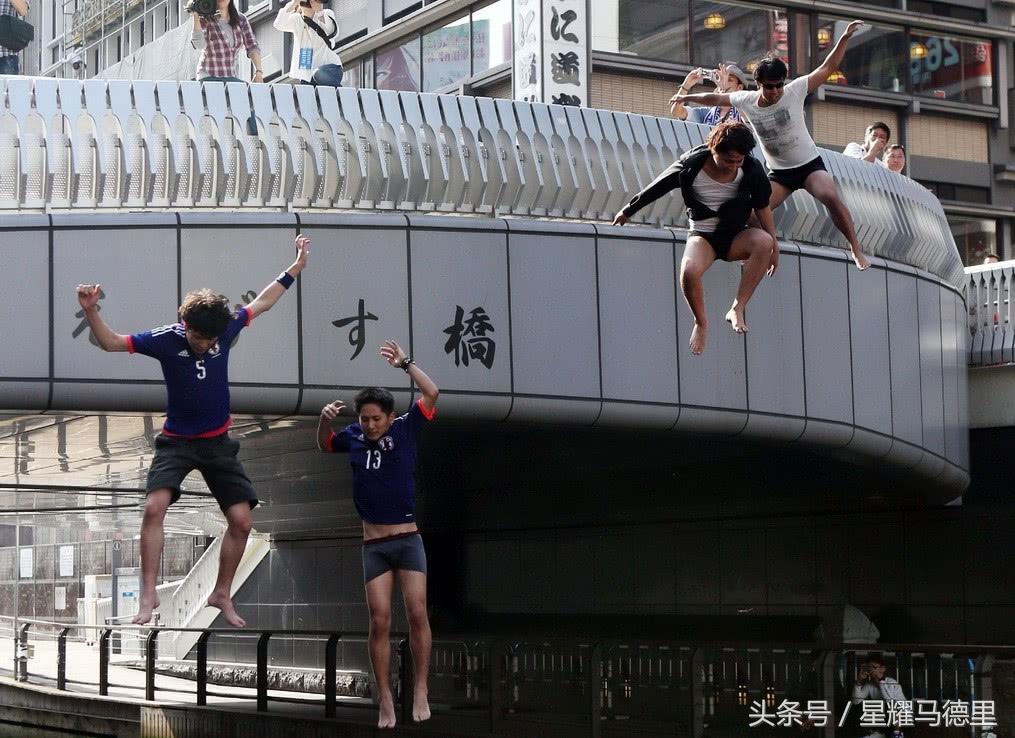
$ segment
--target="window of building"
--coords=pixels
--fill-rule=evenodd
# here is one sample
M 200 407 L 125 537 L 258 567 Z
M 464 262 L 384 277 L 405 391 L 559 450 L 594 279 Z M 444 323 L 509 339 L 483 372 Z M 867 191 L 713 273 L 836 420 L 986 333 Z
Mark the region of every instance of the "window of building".
M 418 36 L 405 43 L 376 53 L 375 60 L 374 80 L 376 89 L 387 89 L 418 92 L 420 88 L 420 40 Z
M 511 0 L 499 0 L 472 13 L 472 74 L 474 75 L 512 60 L 512 7 Z
M 346 87 L 357 88 L 362 87 L 362 66 L 360 61 L 357 60 L 345 66 L 342 81 L 342 85 Z
M 921 184 L 935 194 L 938 199 L 973 203 L 990 204 L 990 188 L 942 182 L 919 180 Z
M 922 13 L 938 17 L 944 17 L 975 22 L 986 22 L 986 16 L 984 8 L 976 8 L 953 5 L 948 3 L 925 0 L 907 0 L 907 10 L 918 13 Z
M 789 63 L 788 17 L 787 12 L 783 10 L 720 2 L 703 2 L 695 0 L 693 7 L 693 63 L 712 69 L 725 60 L 733 60 L 750 72 L 761 59 L 772 53 Z
M 471 76 L 471 64 L 472 52 L 470 19 L 467 15 L 456 19 L 439 28 L 424 34 L 422 38 L 422 91 L 429 92 L 461 82 Z
M 409 14 L 422 7 L 420 0 L 383 0 L 383 12 L 384 22 L 387 23 Z
M 993 220 L 971 218 L 949 215 L 948 220 L 949 226 L 963 262 L 967 266 L 982 264 L 984 256 L 990 253 L 997 254 L 997 222 Z
M 689 62 L 691 58 L 688 26 L 689 4 L 687 0 L 594 0 L 591 4 L 592 49 L 620 53 L 674 62 Z
M 865 25 L 852 37 L 841 66 L 829 79 L 828 83 L 833 84 L 895 92 L 905 92 L 907 81 L 908 47 L 904 31 L 900 28 L 876 25 Z M 814 44 L 816 65 L 824 60 L 848 24 L 850 20 L 819 17 Z
M 339 29 L 338 36 L 341 40 L 340 45 L 367 34 L 368 22 L 368 0 L 343 0 L 342 2 L 334 3 L 330 6 L 335 14 Z
M 992 57 L 992 45 L 990 41 L 931 35 L 913 32 L 910 38 L 909 56 L 914 93 L 937 98 L 986 105 L 993 104 Z

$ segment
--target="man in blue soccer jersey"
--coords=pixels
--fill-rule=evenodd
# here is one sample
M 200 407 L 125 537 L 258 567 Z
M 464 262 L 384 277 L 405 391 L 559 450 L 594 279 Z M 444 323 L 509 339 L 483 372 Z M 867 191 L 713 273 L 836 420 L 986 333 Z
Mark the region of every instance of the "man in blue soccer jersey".
M 147 494 L 140 536 L 142 587 L 135 624 L 146 624 L 159 604 L 154 590 L 164 542 L 163 523 L 169 506 L 180 497 L 182 480 L 195 468 L 200 471 L 223 512 L 228 525 L 222 541 L 218 577 L 207 606 L 220 609 L 224 618 L 234 627 L 245 627 L 245 621 L 237 614 L 231 599 L 231 585 L 252 525 L 251 511 L 258 503 L 253 487 L 236 456 L 240 445 L 227 434 L 231 423 L 228 378 L 228 358 L 231 344 L 241 330 L 278 301 L 306 265 L 311 239 L 300 235 L 296 239 L 297 257 L 290 267 L 264 289 L 250 304 L 232 313 L 227 298 L 204 289 L 187 294 L 178 312 L 181 322 L 130 335 L 114 333 L 99 315 L 100 284 L 78 284 L 77 295 L 93 334 L 103 350 L 144 354 L 160 360 L 168 394 L 166 421 L 155 443 L 155 454 L 147 478 Z
M 323 407 L 318 427 L 318 445 L 323 452 L 348 452 L 353 475 L 354 502 L 362 520 L 364 541 L 362 553 L 366 597 L 370 616 L 369 650 L 377 687 L 380 729 L 395 727 L 395 711 L 389 682 L 391 598 L 396 573 L 402 591 L 409 627 L 415 677 L 413 720 L 419 722 L 430 718 L 427 683 L 431 643 L 426 601 L 426 556 L 415 518 L 415 483 L 416 439 L 421 427 L 434 417 L 439 390 L 436 385 L 394 341 L 386 341 L 378 353 L 390 364 L 407 372 L 423 396 L 403 415 L 395 417 L 392 393 L 382 388 L 363 388 L 353 399 L 358 421 L 335 433 L 330 426 L 345 406 L 340 400 Z

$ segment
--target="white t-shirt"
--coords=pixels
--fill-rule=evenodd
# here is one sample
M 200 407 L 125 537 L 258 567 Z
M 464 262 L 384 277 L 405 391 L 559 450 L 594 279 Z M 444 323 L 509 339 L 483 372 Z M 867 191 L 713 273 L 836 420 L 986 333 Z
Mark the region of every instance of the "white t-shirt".
M 844 149 L 842 153 L 847 157 L 858 158 L 862 158 L 867 154 L 862 144 L 855 142 L 850 142 Z
M 329 64 L 341 64 L 339 55 L 326 44 L 319 34 L 306 24 L 300 12 L 288 11 L 288 3 L 280 9 L 273 24 L 276 29 L 293 33 L 294 39 L 289 77 L 309 82 L 320 67 Z M 333 44 L 338 38 L 338 26 L 332 10 L 323 9 L 315 14 L 313 19 L 330 37 Z
M 735 178 L 731 183 L 720 183 L 708 176 L 703 168 L 696 176 L 692 184 L 695 195 L 703 204 L 716 212 L 722 204 L 736 197 L 743 174 L 742 168 L 738 168 Z M 718 216 L 700 221 L 689 220 L 689 230 L 710 233 L 714 232 L 719 222 Z
M 819 156 L 818 150 L 807 128 L 804 113 L 804 101 L 808 92 L 807 77 L 799 77 L 786 84 L 781 98 L 776 104 L 765 107 L 758 106 L 761 92 L 757 91 L 741 91 L 729 93 L 730 103 L 740 110 L 741 115 L 746 117 L 760 144 L 768 166 L 772 170 L 790 169 L 806 164 Z

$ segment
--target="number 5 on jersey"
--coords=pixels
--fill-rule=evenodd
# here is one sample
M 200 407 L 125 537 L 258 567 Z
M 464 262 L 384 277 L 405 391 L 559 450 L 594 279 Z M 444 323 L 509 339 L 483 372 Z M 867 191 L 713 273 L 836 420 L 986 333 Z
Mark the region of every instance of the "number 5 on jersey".
M 381 464 L 381 450 L 368 450 L 366 451 L 367 455 L 365 469 L 379 469 Z
M 197 371 L 197 379 L 203 380 L 206 376 L 206 369 L 204 364 L 204 360 L 196 360 L 195 364 Z

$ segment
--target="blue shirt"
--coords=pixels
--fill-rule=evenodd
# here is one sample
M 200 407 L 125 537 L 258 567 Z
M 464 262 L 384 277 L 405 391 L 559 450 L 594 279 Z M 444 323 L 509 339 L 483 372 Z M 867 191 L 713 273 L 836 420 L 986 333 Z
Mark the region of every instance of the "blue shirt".
M 425 411 L 421 400 L 411 406 L 407 413 L 395 419 L 385 435 L 375 442 L 368 439 L 358 423 L 351 424 L 339 432 L 332 432 L 326 450 L 334 452 L 348 452 L 353 475 L 354 502 L 361 518 L 366 522 L 389 525 L 415 521 L 415 469 L 418 432 L 425 422 L 432 419 L 435 411 Z
M 706 107 L 688 107 L 688 121 L 710 126 L 714 126 L 725 119 L 737 122 L 742 122 L 739 110 L 732 106 L 727 114 L 724 118 L 720 106 L 710 108 Z
M 251 323 L 251 312 L 246 308 L 241 308 L 233 317 L 215 345 L 203 355 L 195 354 L 189 346 L 183 324 L 172 324 L 128 336 L 128 351 L 159 359 L 167 388 L 167 416 L 163 430 L 166 434 L 188 437 L 214 437 L 227 431 L 231 422 L 228 371 L 228 361 L 230 345 L 242 329 Z

